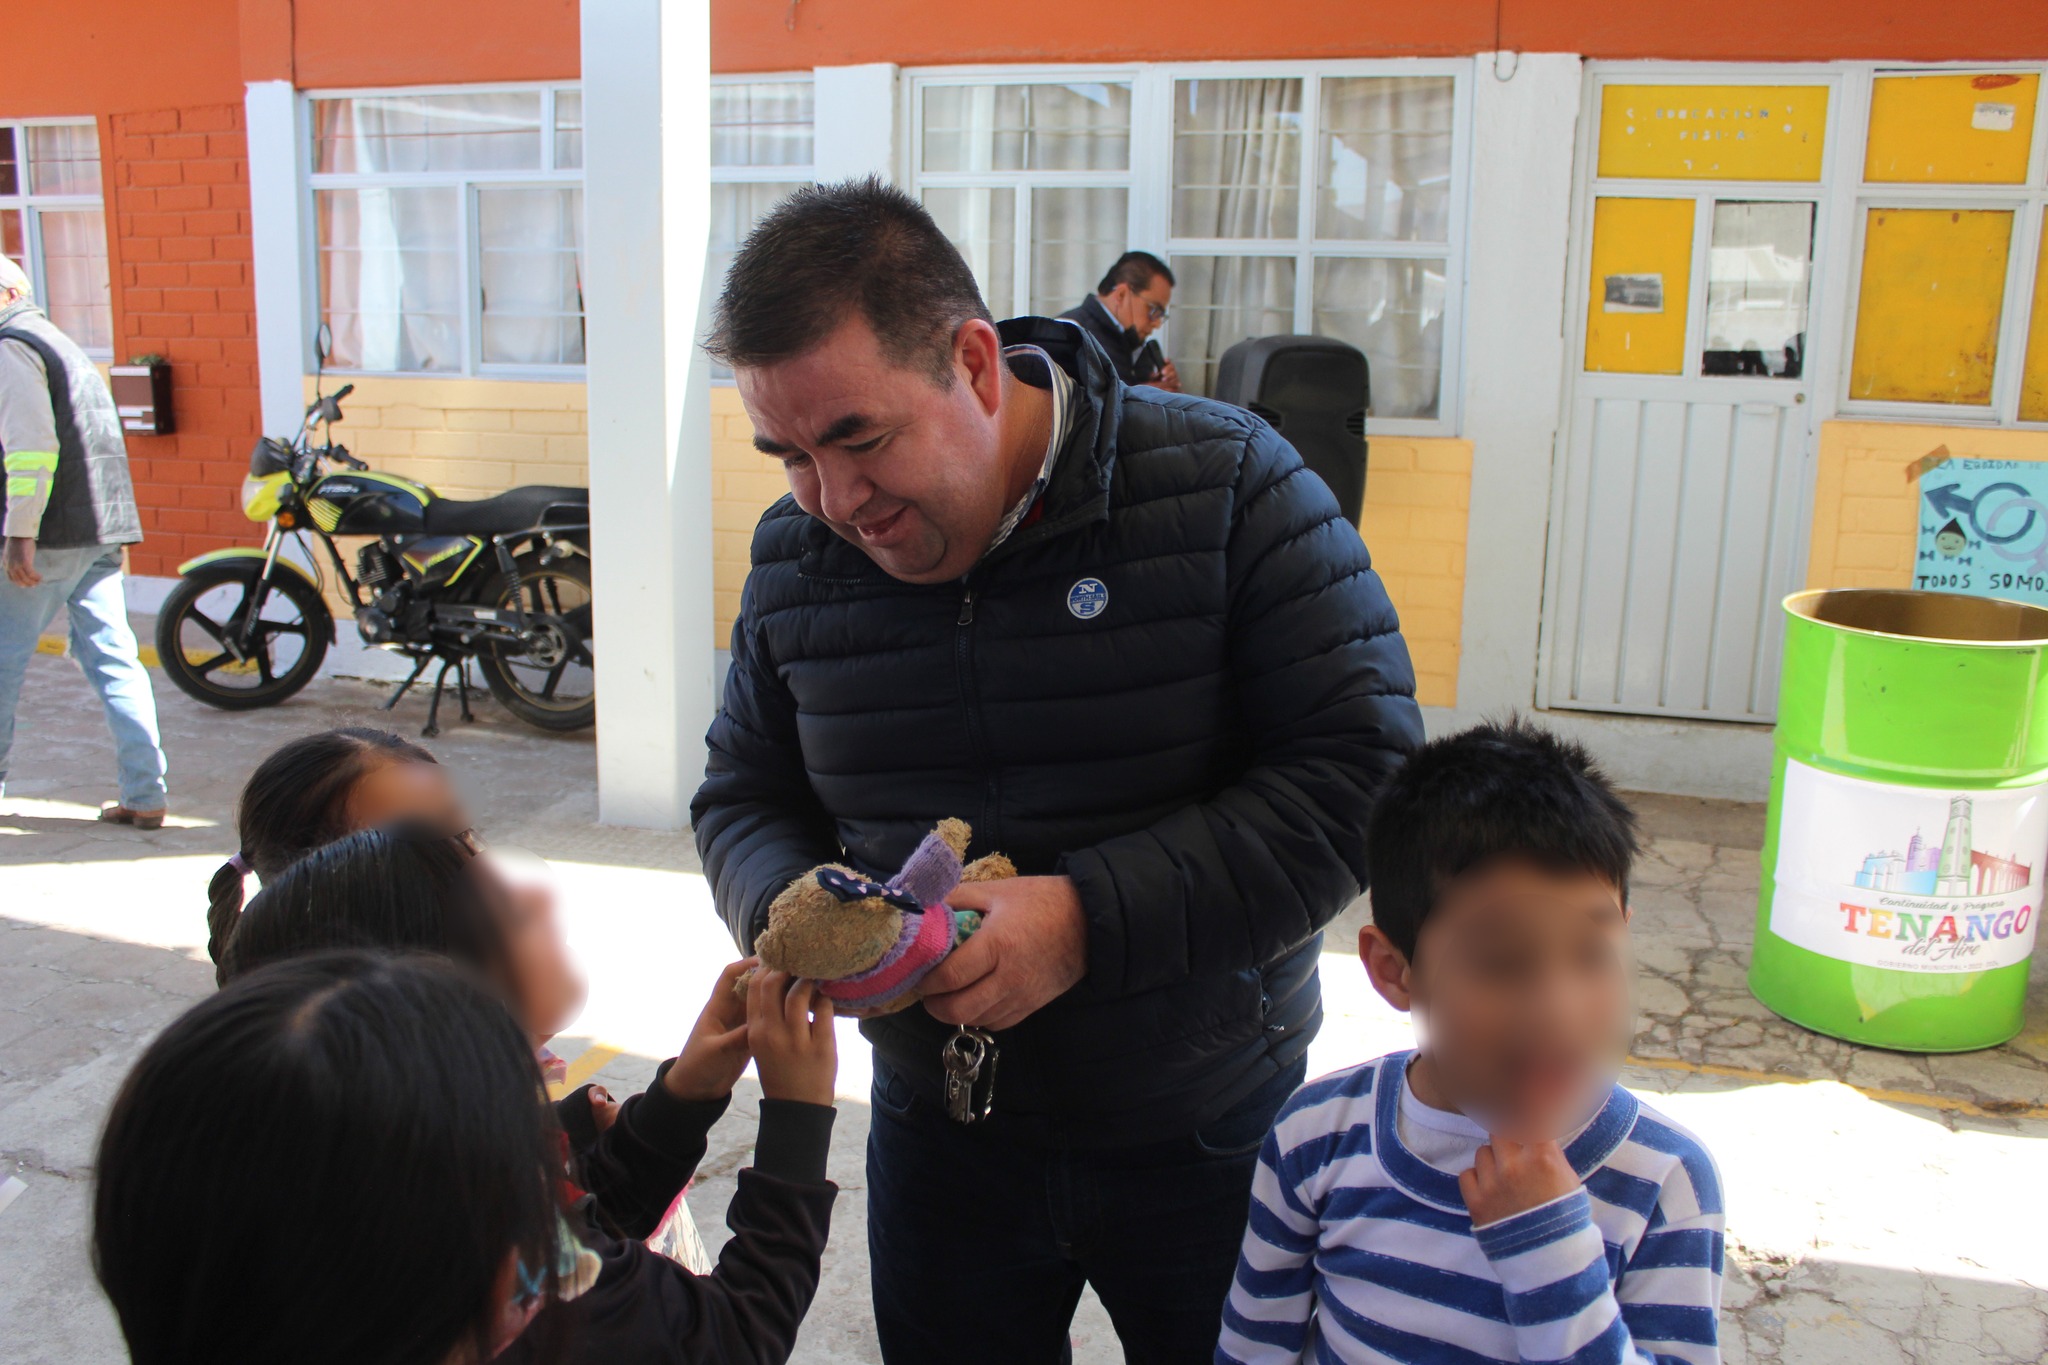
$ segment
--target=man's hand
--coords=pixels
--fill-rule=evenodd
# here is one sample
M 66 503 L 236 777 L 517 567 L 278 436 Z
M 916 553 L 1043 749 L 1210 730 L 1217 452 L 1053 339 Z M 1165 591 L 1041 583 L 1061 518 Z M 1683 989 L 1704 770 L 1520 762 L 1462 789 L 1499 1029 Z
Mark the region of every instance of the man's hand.
M 1556 1141 L 1524 1145 L 1496 1136 L 1479 1148 L 1474 1167 L 1459 1175 L 1459 1185 L 1475 1228 L 1492 1224 L 1558 1199 L 1580 1187 L 1581 1182 Z
M 757 962 L 751 958 L 730 964 L 721 973 L 711 995 L 678 1056 L 663 1077 L 663 1084 L 676 1099 L 688 1101 L 716 1100 L 728 1095 L 749 1061 L 749 1001 L 734 990 L 738 977 Z
M 1039 876 L 961 884 L 949 895 L 947 903 L 958 909 L 979 909 L 987 916 L 981 928 L 931 971 L 922 984 L 926 1009 L 942 1022 L 999 1030 L 1012 1027 L 1076 985 L 1085 976 L 1087 927 L 1078 892 L 1069 877 Z
M 1181 380 L 1174 362 L 1170 358 L 1164 360 L 1162 370 L 1154 382 L 1156 386 L 1171 392 L 1182 392 Z
M 814 982 L 794 979 L 787 972 L 763 970 L 751 980 L 747 998 L 748 1028 L 764 1098 L 793 1100 L 830 1107 L 834 1100 L 837 1062 L 833 1004 L 829 998 L 816 992 Z
M 40 585 L 43 581 L 35 566 L 35 541 L 32 537 L 5 537 L 4 562 L 7 579 L 17 587 L 32 588 Z

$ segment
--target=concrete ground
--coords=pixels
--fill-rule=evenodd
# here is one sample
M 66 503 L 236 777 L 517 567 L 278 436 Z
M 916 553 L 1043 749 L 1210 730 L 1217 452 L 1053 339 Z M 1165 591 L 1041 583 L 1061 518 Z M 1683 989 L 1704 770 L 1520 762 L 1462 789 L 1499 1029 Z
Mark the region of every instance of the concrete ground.
M 1768 1014 L 1744 990 L 1763 818 L 1755 807 L 1648 796 L 1638 802 L 1653 839 L 1635 888 L 1643 1022 L 1627 1083 L 1705 1138 L 1722 1164 L 1731 1207 L 1724 1339 L 1726 1359 L 1853 1365 L 1961 1361 L 2032 1365 L 2048 1356 L 2048 990 L 2038 959 L 2027 1032 L 2009 1046 L 1964 1056 L 1924 1058 L 1860 1049 L 1807 1033 Z M 158 702 L 173 770 L 173 823 L 148 835 L 93 823 L 96 805 L 111 796 L 112 750 L 94 698 L 68 660 L 32 661 L 0 824 L 0 1171 L 27 1186 L 0 1214 L 0 1364 L 121 1360 L 118 1332 L 91 1276 L 85 1243 L 94 1144 L 106 1104 L 140 1048 L 169 1019 L 213 988 L 204 950 L 204 883 L 233 847 L 232 800 L 251 767 L 284 739 L 335 724 L 368 721 L 412 734 L 425 718 L 422 699 L 380 717 L 381 691 L 341 679 L 320 679 L 301 697 L 270 711 L 233 715 L 203 708 L 159 680 Z M 628 1093 L 677 1045 L 731 947 L 716 919 L 687 837 L 596 826 L 593 751 L 587 736 L 551 737 L 523 727 L 485 699 L 475 726 L 453 722 L 431 746 L 458 776 L 490 840 L 529 847 L 552 863 L 593 992 L 584 1016 L 558 1046 L 573 1071 Z M 843 1186 L 822 1286 L 796 1355 L 806 1365 L 878 1361 L 867 1299 L 862 1155 L 868 1070 L 865 1046 L 850 1026 L 842 1028 L 841 1104 L 830 1174 Z M 1329 1020 L 1312 1054 L 1312 1072 L 1328 1071 L 1406 1043 L 1408 1023 L 1373 996 L 1352 952 L 1361 905 L 1331 931 L 1323 969 Z M 713 1138 L 689 1203 L 714 1250 L 736 1170 L 748 1161 L 757 1091 L 748 1079 Z M 1073 1327 L 1077 1362 L 1096 1365 L 1121 1359 L 1105 1317 L 1090 1298 Z

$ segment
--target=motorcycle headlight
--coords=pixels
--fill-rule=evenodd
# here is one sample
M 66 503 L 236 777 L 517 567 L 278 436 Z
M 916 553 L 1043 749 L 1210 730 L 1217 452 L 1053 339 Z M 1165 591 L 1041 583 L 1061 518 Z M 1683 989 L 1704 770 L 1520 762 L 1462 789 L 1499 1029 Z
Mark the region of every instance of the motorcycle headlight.
M 277 514 L 290 483 L 290 475 L 284 471 L 260 476 L 254 475 L 246 476 L 242 484 L 242 506 L 245 514 L 251 521 L 266 522 Z

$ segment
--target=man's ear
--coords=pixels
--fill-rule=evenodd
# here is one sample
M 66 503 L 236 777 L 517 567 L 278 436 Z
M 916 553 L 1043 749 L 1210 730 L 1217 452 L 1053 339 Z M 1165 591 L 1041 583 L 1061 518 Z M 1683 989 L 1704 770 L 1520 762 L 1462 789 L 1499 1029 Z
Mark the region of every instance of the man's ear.
M 1384 932 L 1369 923 L 1359 931 L 1359 953 L 1361 961 L 1376 992 L 1396 1009 L 1406 1012 L 1412 1008 L 1411 967 L 1409 960 Z
M 1002 360 L 1001 340 L 994 326 L 981 318 L 969 318 L 961 323 L 954 333 L 952 363 L 972 391 L 986 416 L 993 417 L 1000 408 L 1005 367 Z

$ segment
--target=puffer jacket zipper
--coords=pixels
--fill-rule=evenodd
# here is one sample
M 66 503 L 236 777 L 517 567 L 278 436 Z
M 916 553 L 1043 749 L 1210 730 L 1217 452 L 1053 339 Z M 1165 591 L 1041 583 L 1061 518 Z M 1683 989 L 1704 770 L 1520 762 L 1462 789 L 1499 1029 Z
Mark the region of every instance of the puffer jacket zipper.
M 971 573 L 962 583 L 962 596 L 956 624 L 956 667 L 971 749 L 976 766 L 983 774 L 982 808 L 974 824 L 976 840 L 984 848 L 1000 847 L 1000 833 L 998 780 L 986 740 L 972 653 L 976 593 Z

